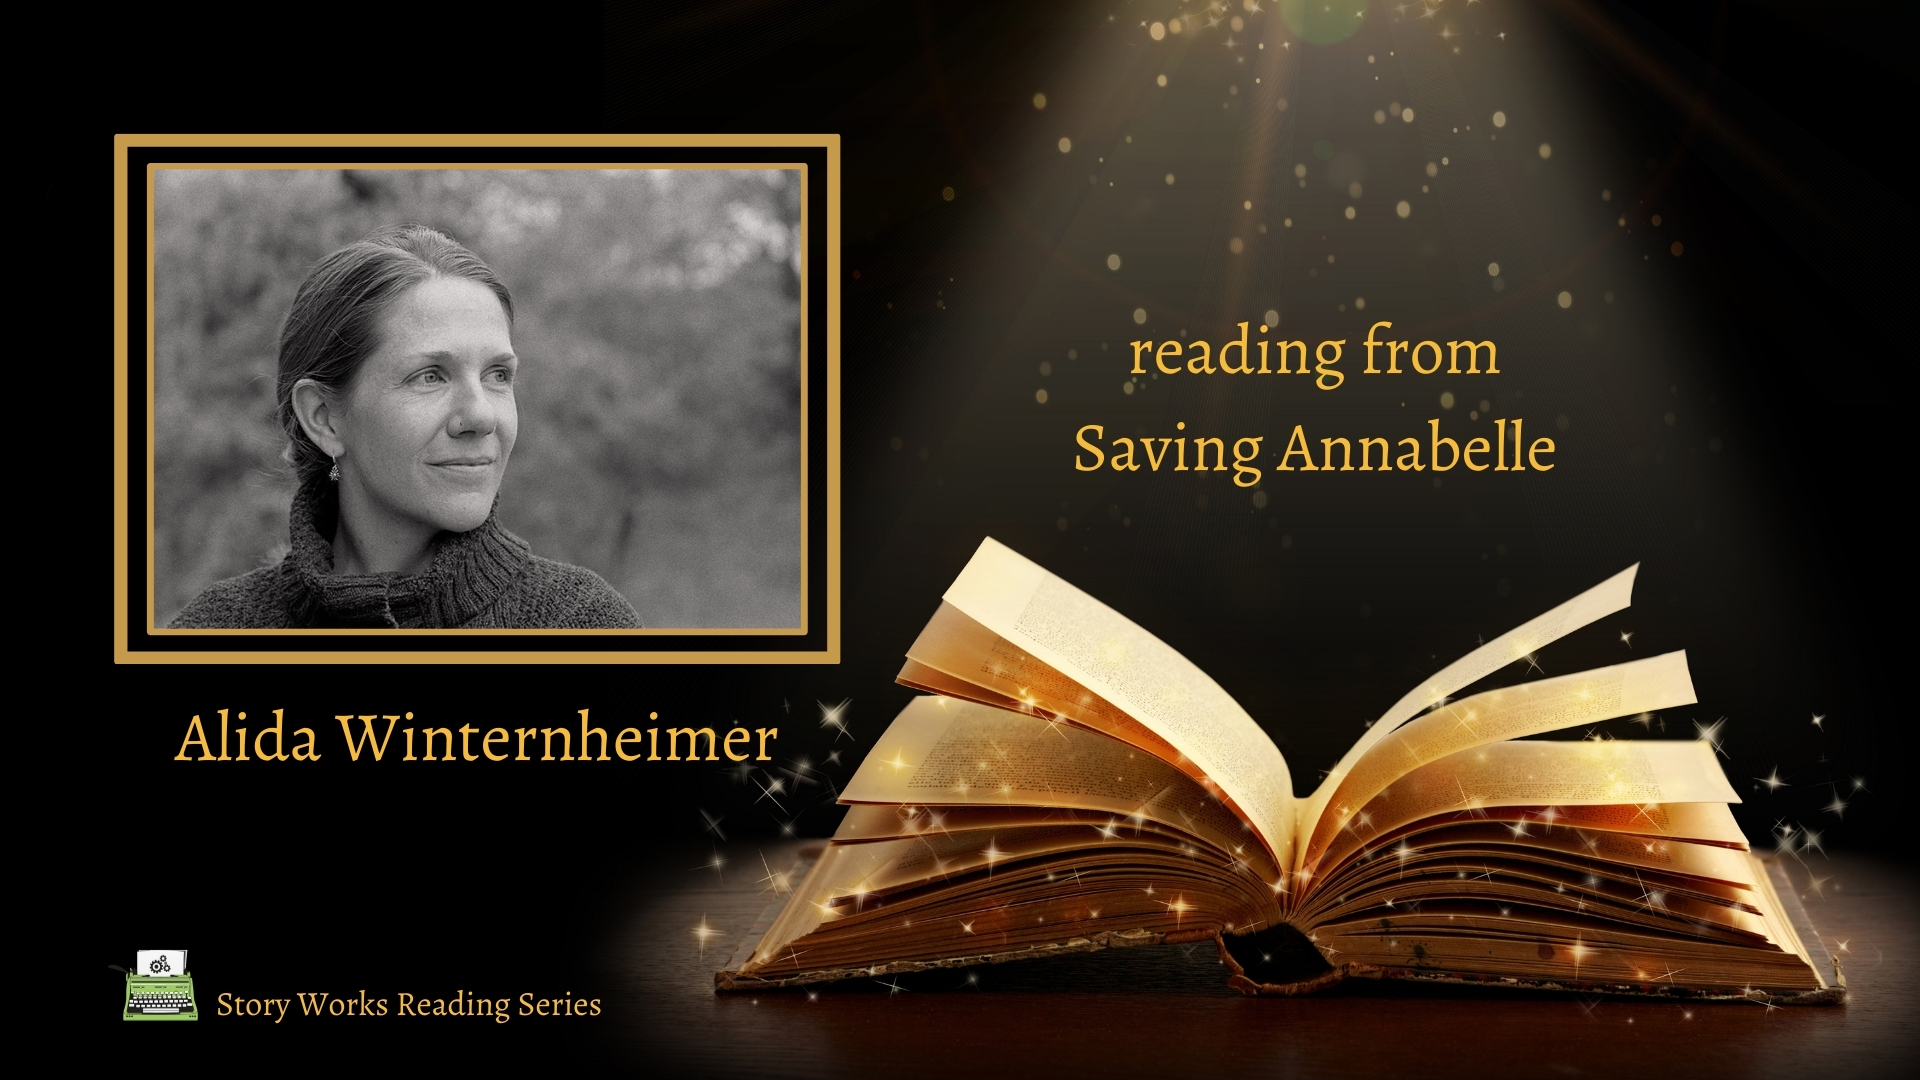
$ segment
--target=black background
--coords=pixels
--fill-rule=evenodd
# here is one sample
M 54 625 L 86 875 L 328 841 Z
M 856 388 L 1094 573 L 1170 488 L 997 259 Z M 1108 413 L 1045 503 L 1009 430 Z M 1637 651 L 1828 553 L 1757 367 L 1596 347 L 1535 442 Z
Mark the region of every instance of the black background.
M 1632 609 L 1547 652 L 1550 673 L 1619 660 L 1622 629 L 1654 651 L 1687 647 L 1702 705 L 1670 715 L 1671 735 L 1725 715 L 1729 776 L 1748 799 L 1741 821 L 1759 844 L 1777 820 L 1822 828 L 1826 845 L 1912 859 L 1901 764 L 1903 641 L 1888 609 L 1910 593 L 1897 510 L 1911 498 L 1904 418 L 1912 289 L 1910 205 L 1831 200 L 1834 162 L 1899 191 L 1898 114 L 1914 90 L 1892 53 L 1906 21 L 1876 5 L 1807 14 L 1790 5 L 1650 4 L 1593 7 L 1691 78 L 1726 80 L 1766 106 L 1767 125 L 1742 129 L 1822 211 L 1854 222 L 1796 245 L 1753 169 L 1579 29 L 1578 10 L 1548 4 L 1523 16 L 1563 66 L 1558 75 L 1621 158 L 1656 161 L 1645 188 L 1687 232 L 1687 257 L 1662 266 L 1658 285 L 1688 369 L 1690 408 L 1740 452 L 1707 469 L 1694 448 L 1598 487 L 1642 519 L 1613 531 L 1553 525 L 1591 510 L 1544 482 L 1520 505 L 1304 500 L 1287 523 L 1293 547 L 1216 521 L 1175 520 L 1172 494 L 1080 489 L 1064 464 L 1071 417 L 1010 412 L 1054 342 L 1000 339 L 1058 263 L 1077 207 L 1035 172 L 1029 96 L 1106 23 L 1102 5 L 765 3 L 559 11 L 508 24 L 387 26 L 371 37 L 322 29 L 313 62 L 290 62 L 284 42 L 254 55 L 213 54 L 188 34 L 161 67 L 133 51 L 113 130 L 429 130 L 835 132 L 843 136 L 843 663 L 829 667 L 109 667 L 102 719 L 72 718 L 62 750 L 97 809 L 54 830 L 82 948 L 59 942 L 60 963 L 95 973 L 84 985 L 113 1056 L 151 1053 L 157 1040 L 192 1061 L 285 1045 L 268 1029 L 120 1024 L 118 964 L 144 946 L 188 946 L 201 993 L 289 994 L 295 983 L 448 992 L 463 985 L 591 996 L 591 960 L 635 885 L 633 867 L 685 852 L 689 875 L 714 846 L 702 810 L 734 841 L 829 833 L 836 818 L 824 788 L 800 788 L 780 814 L 718 766 L 352 766 L 339 753 L 314 766 L 173 764 L 188 716 L 230 707 L 318 727 L 336 713 L 402 712 L 486 726 L 562 722 L 584 707 L 610 727 L 654 712 L 684 722 L 782 727 L 781 750 L 842 778 L 909 695 L 891 682 L 901 654 L 982 535 L 993 534 L 1116 607 L 1197 660 L 1276 735 L 1303 790 L 1385 706 L 1432 668 L 1636 560 L 1645 560 Z M 487 1053 L 593 1043 L 559 1028 L 516 1024 L 484 1046 L 416 1029 L 331 1029 L 316 1055 Z M 1869 782 L 1841 820 L 1820 807 L 1856 774 Z M 121 817 L 132 792 L 167 809 L 159 828 Z M 819 704 L 847 701 L 851 738 L 819 725 Z M 1773 767 L 1796 785 L 1771 795 L 1747 790 Z M 1106 516 L 1124 498 L 1141 526 L 1129 533 Z M 1424 518 L 1422 545 L 1379 540 Z M 1514 548 L 1504 568 L 1482 565 L 1482 552 L 1503 541 Z M 1576 434 L 1627 427 L 1602 408 Z M 1810 136 L 1825 156 L 1792 153 Z M 1116 340 L 1133 327 L 1103 315 Z

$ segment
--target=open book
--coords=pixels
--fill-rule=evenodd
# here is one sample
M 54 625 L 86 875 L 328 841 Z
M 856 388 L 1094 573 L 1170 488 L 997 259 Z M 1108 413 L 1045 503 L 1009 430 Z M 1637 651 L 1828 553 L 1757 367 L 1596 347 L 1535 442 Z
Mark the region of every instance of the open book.
M 1286 761 L 1254 720 L 1198 667 L 1124 617 L 989 537 L 910 649 L 898 680 L 922 691 L 875 744 L 841 796 L 850 808 L 832 842 L 715 981 L 722 990 L 757 989 L 1140 944 L 1217 940 L 1234 986 L 1248 993 L 1300 994 L 1354 975 L 1616 992 L 1817 1002 L 1841 1001 L 1845 985 L 1780 872 L 1753 856 L 1727 805 L 1738 801 L 1706 741 L 1514 741 L 1529 736 L 1695 702 L 1682 651 L 1452 699 L 1453 693 L 1630 602 L 1634 567 L 1476 649 L 1418 685 L 1368 728 L 1310 797 L 1297 799 Z

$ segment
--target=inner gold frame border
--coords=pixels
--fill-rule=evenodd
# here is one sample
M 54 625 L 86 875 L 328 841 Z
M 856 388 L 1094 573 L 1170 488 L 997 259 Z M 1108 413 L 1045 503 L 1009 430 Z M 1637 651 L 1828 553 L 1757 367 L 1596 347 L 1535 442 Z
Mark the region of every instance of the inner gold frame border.
M 116 134 L 114 184 L 114 561 L 114 647 L 116 664 L 343 663 L 398 664 L 463 663 L 838 664 L 840 657 L 841 615 L 840 283 L 841 249 L 840 137 L 836 134 L 596 135 L 421 135 Z M 130 649 L 129 592 L 129 433 L 132 330 L 129 325 L 129 150 L 136 147 L 182 147 L 200 150 L 382 148 L 588 149 L 815 148 L 825 149 L 826 266 L 820 276 L 826 292 L 824 436 L 826 493 L 825 552 L 811 549 L 809 327 L 810 290 L 815 287 L 808 186 L 817 181 L 802 162 L 697 162 L 607 162 L 570 164 L 564 167 L 797 168 L 801 171 L 801 624 L 798 628 L 585 630 L 169 630 L 153 626 L 153 467 L 152 203 L 146 198 L 148 325 L 144 329 L 147 376 L 146 520 L 146 634 L 261 637 L 506 636 L 634 638 L 637 645 L 649 637 L 799 636 L 809 634 L 811 618 L 824 615 L 823 649 L 728 651 L 724 649 L 663 651 L 638 649 L 418 651 L 326 650 L 163 651 Z M 363 164 L 372 169 L 562 167 L 535 161 L 380 163 L 333 162 L 317 159 L 299 164 L 198 161 L 193 168 L 332 168 Z M 825 596 L 811 596 L 814 557 L 825 558 Z M 156 166 L 148 166 L 149 186 Z

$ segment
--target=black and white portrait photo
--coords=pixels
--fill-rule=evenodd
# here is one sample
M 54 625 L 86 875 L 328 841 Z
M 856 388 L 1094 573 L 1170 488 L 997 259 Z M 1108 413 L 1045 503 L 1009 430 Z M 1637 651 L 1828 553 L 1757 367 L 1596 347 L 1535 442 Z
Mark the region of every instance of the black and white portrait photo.
M 746 164 L 529 167 L 155 167 L 151 173 L 150 612 L 158 630 L 776 630 L 803 626 L 803 170 Z

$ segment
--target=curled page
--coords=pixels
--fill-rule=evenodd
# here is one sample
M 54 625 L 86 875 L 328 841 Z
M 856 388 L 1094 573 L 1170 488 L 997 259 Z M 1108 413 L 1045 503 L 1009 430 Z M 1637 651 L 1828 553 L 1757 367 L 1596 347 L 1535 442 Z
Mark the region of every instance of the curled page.
M 941 697 L 921 697 L 910 703 L 878 741 L 842 793 L 841 802 L 933 806 L 1032 806 L 1091 811 L 1111 816 L 1102 827 L 1126 829 L 1130 822 L 1158 822 L 1201 838 L 1269 880 L 1278 880 L 1278 870 L 1246 827 L 1207 790 L 1158 757 L 1108 737 L 1063 723 Z M 1090 839 L 1101 827 L 1077 826 Z
M 1457 701 L 1407 723 L 1374 744 L 1341 779 L 1302 854 L 1301 872 L 1310 872 L 1331 841 L 1366 803 L 1405 775 L 1429 763 L 1480 746 L 1630 714 L 1689 704 L 1696 700 L 1682 651 L 1638 661 L 1494 690 Z
M 1244 709 L 1193 663 L 1141 627 L 993 539 L 987 537 L 943 599 L 970 618 L 1116 706 L 1195 763 L 1245 815 L 1257 834 L 1282 866 L 1291 865 L 1294 807 L 1289 770 L 1276 746 Z
M 1331 843 L 1322 861 L 1337 861 L 1414 823 L 1453 814 L 1487 814 L 1505 820 L 1498 808 L 1527 807 L 1540 811 L 1522 820 L 1551 828 L 1565 826 L 1652 835 L 1745 848 L 1747 842 L 1723 804 L 1742 801 L 1726 780 L 1707 742 L 1670 740 L 1538 741 L 1501 742 L 1442 758 L 1402 776 L 1349 818 L 1341 836 Z
M 1630 605 L 1632 588 L 1638 567 L 1637 563 L 1587 591 L 1479 647 L 1422 682 L 1382 715 L 1335 765 L 1318 789 L 1301 804 L 1297 818 L 1298 842 L 1304 845 L 1330 800 L 1355 762 L 1379 741 L 1420 712 L 1441 703 L 1462 688 L 1592 622 Z

